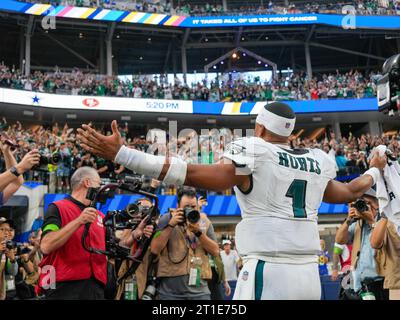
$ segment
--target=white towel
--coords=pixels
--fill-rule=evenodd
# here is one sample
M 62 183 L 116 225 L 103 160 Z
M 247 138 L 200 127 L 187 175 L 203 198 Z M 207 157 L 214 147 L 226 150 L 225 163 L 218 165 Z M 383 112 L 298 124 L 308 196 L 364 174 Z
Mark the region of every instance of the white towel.
M 388 218 L 400 228 L 400 167 L 398 162 L 388 159 L 388 163 L 385 167 L 383 176 L 383 178 L 381 174 L 376 184 L 377 197 L 379 201 L 379 211 L 384 213 Z M 382 144 L 374 149 L 373 153 L 378 152 L 381 156 L 385 154 L 387 147 Z

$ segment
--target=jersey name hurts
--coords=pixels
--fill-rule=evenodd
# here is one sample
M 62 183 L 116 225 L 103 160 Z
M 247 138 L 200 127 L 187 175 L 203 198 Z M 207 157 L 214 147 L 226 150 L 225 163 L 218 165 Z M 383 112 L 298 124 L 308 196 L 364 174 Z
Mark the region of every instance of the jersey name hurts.
M 295 157 L 285 152 L 277 152 L 279 157 L 279 165 L 289 168 L 295 169 L 312 173 L 319 175 L 321 174 L 320 163 L 316 160 L 312 158 L 308 157 Z

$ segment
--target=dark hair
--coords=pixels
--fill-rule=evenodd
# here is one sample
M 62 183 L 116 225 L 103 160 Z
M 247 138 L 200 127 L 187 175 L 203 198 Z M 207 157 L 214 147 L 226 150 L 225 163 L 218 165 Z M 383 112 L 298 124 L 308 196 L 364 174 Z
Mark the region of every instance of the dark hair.
M 190 198 L 197 198 L 196 189 L 191 187 L 183 187 L 179 189 L 177 195 L 178 205 L 179 205 L 183 196 L 186 196 Z
M 264 106 L 265 110 L 266 110 L 279 116 L 289 119 L 293 119 L 296 117 L 294 112 L 292 108 L 287 104 L 280 102 L 274 102 Z

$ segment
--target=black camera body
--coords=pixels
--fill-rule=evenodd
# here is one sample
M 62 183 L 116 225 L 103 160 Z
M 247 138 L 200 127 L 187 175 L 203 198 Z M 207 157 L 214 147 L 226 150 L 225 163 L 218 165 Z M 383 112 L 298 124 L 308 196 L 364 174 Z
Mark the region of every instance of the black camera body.
M 16 242 L 12 240 L 8 240 L 6 243 L 6 249 L 10 250 L 14 250 L 17 249 L 17 251 L 16 255 L 19 256 L 23 254 L 26 254 L 31 252 L 31 248 L 30 250 L 29 248 L 24 246 L 23 244 L 19 243 Z
M 359 213 L 362 213 L 368 211 L 369 209 L 368 205 L 365 200 L 361 198 L 362 199 L 357 199 L 351 206 L 355 208 Z
M 6 242 L 6 249 L 9 250 L 13 250 L 17 248 L 18 246 L 18 245 L 15 241 L 9 240 L 7 241 Z
M 54 154 L 48 155 L 40 154 L 40 159 L 39 166 L 42 166 L 50 164 L 53 165 L 57 165 L 62 159 L 61 155 L 59 152 L 55 152 Z
M 183 223 L 189 222 L 192 224 L 196 224 L 200 219 L 200 212 L 191 208 L 191 207 L 186 206 L 183 210 L 184 210 L 184 221 Z
M 400 53 L 387 59 L 384 64 L 382 68 L 382 72 L 383 76 L 378 80 L 377 85 L 377 95 L 379 111 L 389 115 L 389 116 L 393 116 L 396 112 L 400 111 Z

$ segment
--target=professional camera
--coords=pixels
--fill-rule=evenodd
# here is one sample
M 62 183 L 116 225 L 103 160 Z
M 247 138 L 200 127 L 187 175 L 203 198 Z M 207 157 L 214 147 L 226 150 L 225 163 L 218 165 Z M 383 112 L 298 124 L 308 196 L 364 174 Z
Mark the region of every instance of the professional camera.
M 15 249 L 19 246 L 18 245 L 15 241 L 9 240 L 6 243 L 6 249 L 11 250 Z
M 355 208 L 359 213 L 361 213 L 365 212 L 369 210 L 369 208 L 365 200 L 363 199 L 357 199 L 351 206 Z
M 151 208 L 135 204 L 136 203 L 131 203 L 123 210 L 109 211 L 104 219 L 105 226 L 109 226 L 116 230 L 131 229 L 135 229 L 140 222 L 147 216 L 151 213 Z
M 154 300 L 157 290 L 157 282 L 156 284 L 157 279 L 154 277 L 150 277 L 147 283 L 146 289 L 145 290 L 142 296 L 142 300 Z
M 184 223 L 187 221 L 193 224 L 196 224 L 200 219 L 200 212 L 191 208 L 192 207 L 187 206 L 183 208 L 184 212 Z
M 395 112 L 400 111 L 400 53 L 387 59 L 384 64 L 382 68 L 382 72 L 383 76 L 378 80 L 377 85 L 377 95 L 379 111 L 389 115 L 389 116 L 393 116 Z
M 32 250 L 27 247 L 26 248 L 23 244 L 10 240 L 9 239 L 6 243 L 6 247 L 8 250 L 12 250 L 17 249 L 17 256 L 19 256 L 23 254 L 30 253 L 31 251 Z
M 61 160 L 61 154 L 58 152 L 56 152 L 50 155 L 41 153 L 40 154 L 40 159 L 39 166 L 47 165 L 49 164 L 53 165 L 57 165 Z
M 159 204 L 157 196 L 142 189 L 142 180 L 134 177 L 125 177 L 125 181 L 121 181 L 117 184 L 108 184 L 98 188 L 89 188 L 86 198 L 90 200 L 90 206 L 96 208 L 98 203 L 103 206 L 109 199 L 114 197 L 116 189 L 119 189 L 130 193 L 139 194 L 153 201 L 153 207 L 148 207 L 142 206 L 135 203 L 128 205 L 124 210 L 110 211 L 104 216 L 103 223 L 106 230 L 105 241 L 105 250 L 88 246 L 86 240 L 89 233 L 90 224 L 86 225 L 81 241 L 83 248 L 89 252 L 99 254 L 105 255 L 110 259 L 115 259 L 119 263 L 124 260 L 130 260 L 131 264 L 127 272 L 117 280 L 118 285 L 123 280 L 134 273 L 143 260 L 144 256 L 148 250 L 152 237 L 148 238 L 145 237 L 138 242 L 135 253 L 132 256 L 131 248 L 124 247 L 119 244 L 120 240 L 116 235 L 117 230 L 129 229 L 134 230 L 142 220 L 147 216 L 146 225 L 154 224 L 159 215 Z

